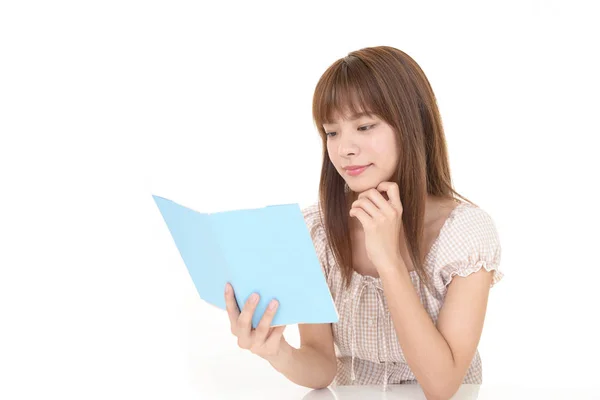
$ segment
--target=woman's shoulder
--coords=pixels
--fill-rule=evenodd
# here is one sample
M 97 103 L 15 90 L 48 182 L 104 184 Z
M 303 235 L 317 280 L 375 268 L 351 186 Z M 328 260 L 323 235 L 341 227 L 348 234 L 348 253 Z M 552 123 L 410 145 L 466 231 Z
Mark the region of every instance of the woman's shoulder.
M 316 230 L 321 228 L 322 224 L 321 211 L 319 206 L 319 202 L 314 202 L 301 208 L 302 213 L 306 224 L 310 231 Z
M 461 202 L 451 214 L 451 219 L 448 223 L 448 231 L 452 234 L 446 235 L 446 239 L 454 239 L 459 240 L 466 237 L 476 237 L 486 241 L 493 240 L 498 240 L 498 236 L 494 219 L 488 211 L 481 207 L 467 202 Z M 459 233 L 462 235 L 457 235 Z
M 307 227 L 311 237 L 315 245 L 319 249 L 324 248 L 325 236 L 326 238 L 325 232 L 323 226 L 322 214 L 318 202 L 313 203 L 308 205 L 301 208 L 305 223 Z

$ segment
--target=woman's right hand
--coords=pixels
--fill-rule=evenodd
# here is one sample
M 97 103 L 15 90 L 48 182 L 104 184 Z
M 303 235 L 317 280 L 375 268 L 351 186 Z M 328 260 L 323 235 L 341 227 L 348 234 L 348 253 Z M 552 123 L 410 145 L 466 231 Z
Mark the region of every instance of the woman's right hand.
M 253 353 L 267 360 L 277 356 L 280 352 L 285 326 L 271 327 L 271 323 L 277 310 L 278 302 L 274 299 L 270 303 L 256 328 L 252 329 L 252 319 L 258 303 L 259 297 L 256 293 L 249 297 L 241 312 L 240 311 L 235 300 L 233 287 L 227 282 L 225 292 L 225 302 L 231 325 L 231 333 L 238 338 L 238 347 L 249 350 Z

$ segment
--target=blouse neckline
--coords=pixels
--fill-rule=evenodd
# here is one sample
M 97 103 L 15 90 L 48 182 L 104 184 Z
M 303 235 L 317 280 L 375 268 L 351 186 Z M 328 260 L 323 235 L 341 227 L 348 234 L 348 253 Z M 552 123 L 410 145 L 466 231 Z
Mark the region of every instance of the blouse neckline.
M 438 245 L 441 238 L 454 218 L 457 210 L 468 204 L 465 202 L 460 202 L 450 213 L 444 222 L 442 226 L 438 235 L 434 241 L 425 258 L 424 264 L 427 265 L 434 252 Z M 359 273 L 353 269 L 352 280 L 355 278 L 365 281 L 372 281 L 380 283 L 381 281 L 381 277 L 375 277 L 368 275 L 364 275 Z M 416 270 L 411 270 L 413 271 L 408 271 L 411 277 L 419 278 Z

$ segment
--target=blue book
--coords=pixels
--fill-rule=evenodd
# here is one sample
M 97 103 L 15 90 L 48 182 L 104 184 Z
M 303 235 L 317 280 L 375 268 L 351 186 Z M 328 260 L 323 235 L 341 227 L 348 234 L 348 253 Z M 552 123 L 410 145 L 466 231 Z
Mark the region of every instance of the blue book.
M 201 299 L 226 311 L 224 289 L 228 281 L 233 287 L 240 312 L 249 296 L 255 292 L 261 296 L 252 320 L 252 326 L 256 328 L 270 301 L 276 298 L 280 303 L 271 326 L 305 323 L 336 323 L 339 317 L 303 216 L 298 204 L 271 205 L 260 208 L 204 213 L 193 210 L 168 199 L 152 195 L 157 205 Z

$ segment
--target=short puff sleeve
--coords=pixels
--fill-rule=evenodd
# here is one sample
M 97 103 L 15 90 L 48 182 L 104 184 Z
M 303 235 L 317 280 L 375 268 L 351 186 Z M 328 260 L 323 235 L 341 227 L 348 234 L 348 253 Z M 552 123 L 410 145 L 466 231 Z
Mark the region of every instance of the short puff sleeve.
M 493 271 L 493 277 L 490 288 L 502 279 L 504 275 L 499 269 L 501 258 L 501 250 L 500 239 L 494 221 L 486 211 L 477 207 L 472 207 L 461 213 L 452 221 L 447 237 L 448 246 L 444 250 L 446 258 L 437 272 L 437 279 L 447 288 L 454 276 L 465 277 L 483 268 L 487 271 Z
M 327 247 L 326 235 L 321 220 L 321 214 L 319 208 L 318 203 L 313 203 L 313 204 L 303 208 L 302 213 L 309 232 L 324 275 L 328 282 L 330 268 L 329 259 L 326 249 Z

